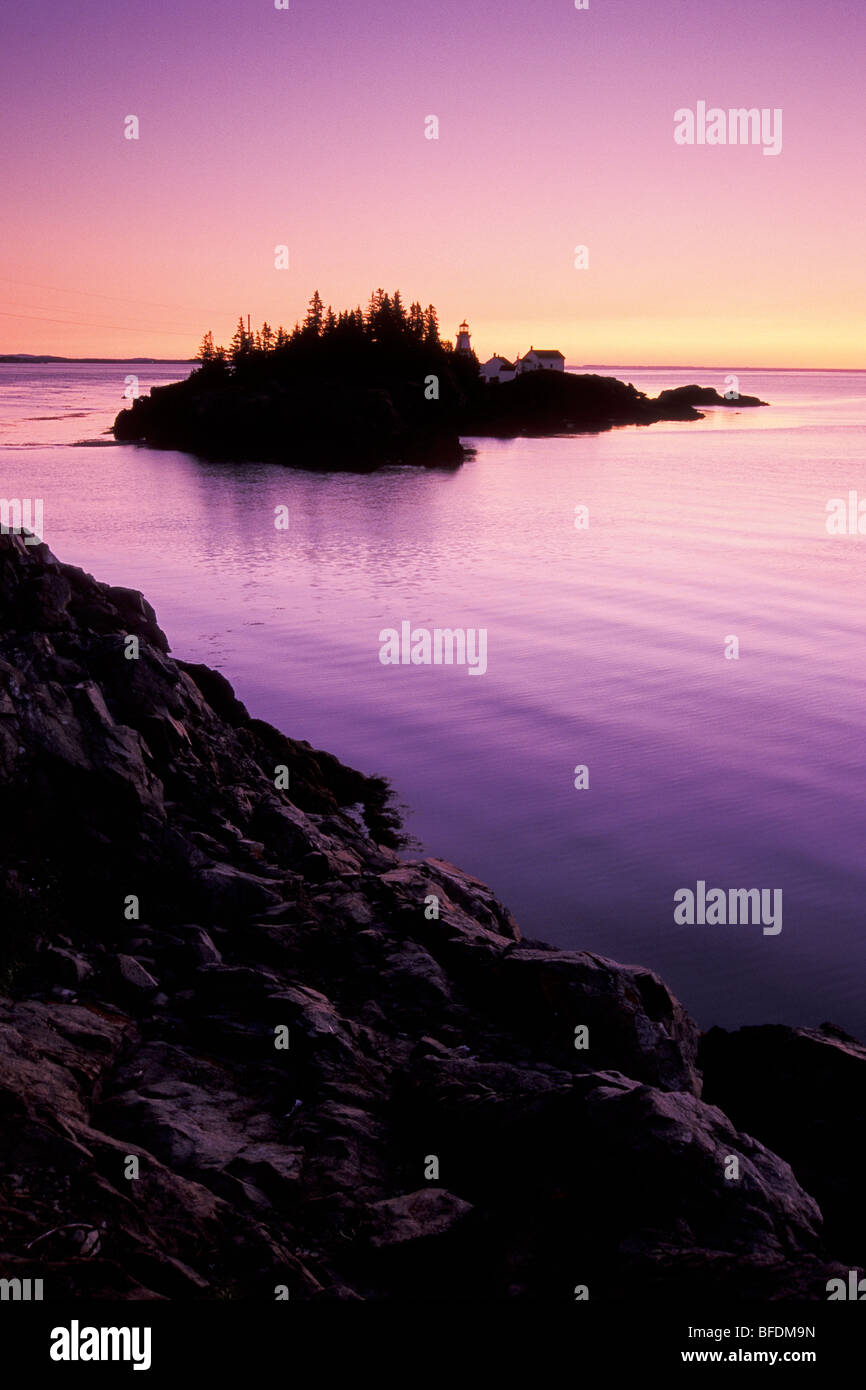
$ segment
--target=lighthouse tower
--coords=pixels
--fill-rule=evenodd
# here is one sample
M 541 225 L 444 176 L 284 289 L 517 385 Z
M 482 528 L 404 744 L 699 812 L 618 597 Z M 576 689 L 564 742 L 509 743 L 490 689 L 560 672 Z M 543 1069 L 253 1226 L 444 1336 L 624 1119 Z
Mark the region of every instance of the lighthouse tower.
M 467 321 L 463 321 L 459 326 L 457 335 L 456 348 L 458 352 L 470 355 L 472 351 L 469 331 Z

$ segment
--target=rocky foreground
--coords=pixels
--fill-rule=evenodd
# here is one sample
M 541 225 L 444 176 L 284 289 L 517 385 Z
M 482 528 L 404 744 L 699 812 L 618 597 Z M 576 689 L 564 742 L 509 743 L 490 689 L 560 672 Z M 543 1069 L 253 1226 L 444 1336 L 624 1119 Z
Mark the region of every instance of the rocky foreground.
M 483 884 L 443 861 L 403 862 L 385 786 L 249 717 L 219 673 L 172 659 L 151 607 L 137 592 L 109 587 L 16 536 L 0 536 L 0 807 L 4 818 L 0 1006 L 0 1278 L 43 1278 L 46 1300 L 86 1294 L 122 1298 L 290 1299 L 564 1299 L 584 1284 L 591 1300 L 826 1300 L 826 1281 L 863 1261 L 866 1224 L 859 1183 L 866 1049 L 837 1030 L 749 1029 L 705 1037 L 651 970 L 522 940 L 513 919 Z M 730 1155 L 739 1158 L 739 1179 L 724 1177 Z

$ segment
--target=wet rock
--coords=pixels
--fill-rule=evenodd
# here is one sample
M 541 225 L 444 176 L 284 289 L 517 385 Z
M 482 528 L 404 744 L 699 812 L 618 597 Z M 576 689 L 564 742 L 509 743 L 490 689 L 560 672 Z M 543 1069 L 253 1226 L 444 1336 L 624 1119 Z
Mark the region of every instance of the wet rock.
M 131 956 L 122 953 L 117 956 L 118 971 L 123 982 L 129 989 L 146 993 L 158 990 L 158 983 L 137 959 Z
M 699 1039 L 697 1026 L 659 978 L 646 968 L 625 966 L 592 953 L 517 949 L 504 956 L 497 971 L 498 1001 L 513 1019 L 516 1031 L 548 1037 L 559 1056 L 569 1054 L 572 1065 L 596 1069 L 600 1058 L 605 1068 L 613 1068 L 666 1089 L 687 1090 L 700 1095 L 700 1079 L 696 1064 Z M 576 1028 L 588 1029 L 588 1047 L 575 1049 Z
M 543 1299 L 570 1303 L 581 1280 L 597 1299 L 821 1299 L 842 1258 L 858 1259 L 861 1045 L 830 1030 L 750 1030 L 703 1040 L 707 1083 L 701 1099 L 697 1027 L 651 970 L 523 941 L 510 913 L 484 884 L 446 861 L 398 859 L 399 836 L 385 785 L 250 717 L 221 675 L 174 662 L 148 603 L 130 591 L 113 589 L 13 536 L 0 536 L 0 867 L 0 1271 L 35 1269 L 60 1297 L 270 1299 L 275 1284 L 288 1282 L 291 1299 Z M 125 636 L 140 638 L 139 661 L 125 659 Z M 274 783 L 277 764 L 291 771 L 284 791 Z M 739 1179 L 724 1177 L 729 1157 L 739 1159 Z
M 471 1205 L 443 1189 L 433 1189 L 415 1191 L 374 1204 L 370 1209 L 375 1231 L 370 1238 L 373 1246 L 390 1246 L 444 1235 L 472 1210 Z

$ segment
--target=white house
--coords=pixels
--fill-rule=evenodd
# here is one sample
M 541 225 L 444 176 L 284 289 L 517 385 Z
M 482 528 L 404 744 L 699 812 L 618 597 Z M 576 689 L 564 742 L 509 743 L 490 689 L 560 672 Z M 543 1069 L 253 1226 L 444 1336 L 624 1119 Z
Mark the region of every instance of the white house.
M 494 355 L 486 362 L 482 364 L 480 369 L 482 378 L 485 382 L 495 381 L 500 382 L 513 380 L 516 374 L 515 365 L 499 355 Z
M 514 380 L 516 376 L 525 372 L 543 370 L 565 371 L 565 360 L 563 354 L 557 350 L 544 350 L 531 348 L 522 358 L 518 357 L 513 363 L 497 354 L 481 365 L 480 369 L 482 378 L 485 382 L 506 382 Z
M 563 354 L 557 350 L 536 350 L 531 346 L 528 352 L 522 359 L 518 359 L 516 366 L 517 371 L 521 373 L 529 371 L 542 370 L 548 370 L 565 371 L 565 360 Z

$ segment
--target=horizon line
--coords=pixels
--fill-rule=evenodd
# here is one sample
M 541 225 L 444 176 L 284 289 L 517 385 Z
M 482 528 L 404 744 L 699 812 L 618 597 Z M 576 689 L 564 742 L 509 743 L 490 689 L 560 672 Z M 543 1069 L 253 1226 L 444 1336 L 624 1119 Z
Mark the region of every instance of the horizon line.
M 866 372 L 866 365 L 859 367 L 788 366 L 720 364 L 701 364 L 692 362 L 652 364 L 628 362 L 621 363 L 607 362 L 582 364 L 567 363 L 565 369 L 587 371 L 601 368 L 642 370 L 686 370 L 728 372 L 766 371 L 783 372 L 822 372 L 827 373 Z M 178 357 L 160 358 L 149 356 L 106 357 L 92 356 L 75 357 L 46 353 L 0 353 L 0 364 L 21 363 L 76 363 L 111 364 L 142 363 L 156 365 L 182 364 L 186 365 L 198 361 L 196 357 Z

